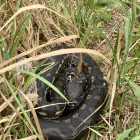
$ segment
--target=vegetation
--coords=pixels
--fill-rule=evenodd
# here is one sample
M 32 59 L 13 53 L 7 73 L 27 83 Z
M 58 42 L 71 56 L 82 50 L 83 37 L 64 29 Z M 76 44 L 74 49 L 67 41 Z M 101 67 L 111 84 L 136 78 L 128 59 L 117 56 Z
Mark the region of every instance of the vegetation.
M 42 139 L 42 134 L 40 128 L 38 128 L 38 134 L 31 122 L 27 114 L 32 111 L 34 117 L 36 117 L 35 111 L 33 105 L 35 104 L 38 97 L 34 94 L 36 91 L 34 77 L 42 79 L 39 75 L 34 74 L 36 69 L 38 69 L 38 64 L 39 60 L 46 57 L 51 57 L 48 55 L 42 55 L 51 49 L 49 48 L 60 44 L 64 44 L 76 47 L 78 46 L 96 51 L 96 55 L 92 55 L 101 68 L 109 85 L 108 96 L 108 101 L 101 116 L 95 125 L 90 127 L 91 135 L 87 134 L 80 140 L 84 140 L 87 136 L 91 140 L 95 139 L 100 140 L 109 139 L 124 140 L 122 139 L 140 140 L 140 67 L 140 30 L 139 11 L 140 7 L 138 1 L 134 0 L 130 1 L 109 0 L 49 0 L 51 1 L 45 0 L 0 0 L 0 75 L 0 139 L 20 139 L 24 138 L 33 139 L 37 138 Z M 31 88 L 31 84 L 35 89 L 31 96 L 29 88 Z M 99 56 L 100 51 L 103 55 L 106 60 Z M 34 70 L 30 67 L 31 63 L 34 67 Z M 47 69 L 51 66 L 48 64 Z M 55 51 L 52 55 L 56 55 Z M 39 65 L 43 65 L 42 61 Z M 43 78 L 42 80 L 47 83 Z

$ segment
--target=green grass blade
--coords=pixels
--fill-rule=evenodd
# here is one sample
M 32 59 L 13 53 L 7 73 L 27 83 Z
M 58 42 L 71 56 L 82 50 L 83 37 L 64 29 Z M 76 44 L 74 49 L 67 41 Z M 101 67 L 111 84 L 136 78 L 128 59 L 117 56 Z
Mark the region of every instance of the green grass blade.
M 11 130 L 12 133 L 13 131 L 13 135 L 14 134 L 19 138 L 21 139 L 22 138 L 19 133 L 16 129 L 12 127 Z
M 106 12 L 99 11 L 100 16 L 105 20 L 111 21 L 110 16 L 111 15 L 104 13 Z
M 23 125 L 20 117 L 18 119 L 19 125 L 18 126 L 22 136 L 22 138 L 25 138 L 26 136 L 24 132 L 24 122 Z
M 61 5 L 65 12 L 64 12 L 67 18 L 71 21 L 71 16 L 64 4 L 62 0 L 61 1 Z
M 124 6 L 122 4 L 119 8 L 127 17 L 127 12 Z
M 125 77 L 125 78 L 128 82 L 130 86 L 131 86 L 133 90 L 135 95 L 138 99 L 140 102 L 140 86 L 139 86 L 132 81 Z
M 11 51 L 9 57 L 10 55 L 10 59 L 12 57 L 16 49 L 23 34 L 23 32 L 24 32 L 27 25 L 31 16 L 31 14 L 26 21 L 25 19 L 25 23 L 19 32 L 18 36 L 15 43 L 12 45 Z
M 13 19 L 12 24 L 10 35 L 11 35 L 10 42 L 9 46 L 11 46 L 14 39 L 14 35 L 15 33 L 14 34 L 15 26 L 14 21 Z
M 23 88 L 23 91 L 25 91 L 25 89 L 31 84 L 29 83 L 33 81 L 30 81 L 32 77 L 31 75 L 30 75 L 27 80 Z M 54 63 L 50 63 L 46 64 L 50 66 L 46 66 L 46 68 L 45 68 L 37 74 L 40 75 L 42 72 L 43 74 L 43 70 L 44 71 L 51 67 Z M 36 69 L 37 71 L 40 64 L 42 65 L 43 63 L 42 62 L 46 62 L 46 58 L 45 60 L 40 63 L 33 71 L 34 74 L 36 71 Z M 47 57 L 47 59 L 48 59 L 48 58 Z
M 17 1 L 16 10 L 18 10 L 21 2 L 21 0 L 19 0 Z
M 140 59 L 140 52 L 139 52 L 137 57 L 138 57 L 137 61 L 136 59 L 134 65 L 133 66 L 132 73 L 130 77 L 130 79 L 131 81 L 134 74 L 134 72 L 136 69 L 137 64 L 138 66 L 138 62 Z M 139 68 L 140 70 L 140 67 Z M 139 72 L 138 71 L 138 73 L 139 73 Z
M 96 26 L 93 22 L 92 23 L 90 19 L 89 21 L 89 18 L 84 15 L 87 20 L 88 20 L 92 27 L 93 25 L 94 29 L 96 29 L 101 35 L 105 40 L 106 38 L 106 40 L 110 46 L 113 52 L 113 47 L 110 42 L 109 40 L 103 32 L 98 28 Z
M 128 45 L 128 41 L 130 30 L 130 21 L 128 17 L 125 21 L 125 41 L 126 47 L 125 47 L 126 49 Z M 125 51 L 126 53 L 126 50 Z
M 4 60 L 6 60 L 8 57 L 8 53 L 6 43 L 4 42 L 5 40 L 0 32 L 0 43 L 2 47 L 1 46 L 2 50 L 1 48 L 2 51 Z M 6 56 L 7 56 L 7 57 L 6 58 Z
M 129 16 L 126 20 L 126 22 L 129 22 L 124 26 L 128 26 L 126 27 L 128 28 L 125 27 L 125 30 L 127 41 L 126 39 L 127 42 L 126 43 L 125 49 L 125 53 L 123 63 L 121 69 L 121 77 L 123 75 L 124 76 L 125 75 L 125 71 L 124 71 L 126 66 L 126 62 L 129 52 L 130 47 L 132 42 L 133 29 L 135 25 L 136 15 L 136 0 L 132 0 L 133 5 L 132 3 L 132 9 L 128 10 L 129 14 Z M 127 29 L 129 32 L 126 31 Z
M 140 135 L 138 136 L 137 136 L 131 139 L 132 140 L 140 140 Z
M 32 128 L 39 140 L 41 140 L 41 139 L 35 128 L 32 124 L 29 117 L 28 116 L 24 109 L 20 103 L 20 102 L 16 96 L 14 92 L 8 82 L 4 75 L 2 74 L 4 80 L 12 94 L 19 106 L 20 106 L 21 110 L 23 113 L 27 121 L 28 121 Z
M 42 77 L 32 72 L 24 71 L 26 70 L 17 69 L 13 69 L 14 71 L 18 71 L 22 73 L 25 73 L 34 77 L 37 78 L 45 83 L 49 86 L 54 90 L 67 101 L 68 101 L 66 97 L 54 86 L 48 81 Z
M 89 34 L 90 35 L 92 28 L 89 27 L 83 39 L 82 40 L 82 44 L 84 44 L 85 45 L 88 39 Z
M 131 128 L 122 133 L 116 140 L 122 140 L 128 136 L 131 131 L 137 128 L 138 127 L 134 127 L 132 128 Z
M 12 131 L 14 135 L 15 134 L 18 138 L 22 138 L 21 137 L 17 130 L 13 127 L 11 127 L 11 133 Z M 3 126 L 3 130 L 6 130 L 4 129 L 6 128 L 8 123 L 7 122 L 3 122 L 4 128 Z M 2 138 L 3 140 L 4 132 L 5 131 L 3 131 L 2 131 L 1 135 L 2 133 Z M 4 119 L 2 118 L 4 117 L 0 116 L 0 120 Z
M 105 6 L 109 6 L 113 4 L 117 4 L 121 1 L 117 0 L 98 0 L 96 4 L 98 6 L 104 7 Z

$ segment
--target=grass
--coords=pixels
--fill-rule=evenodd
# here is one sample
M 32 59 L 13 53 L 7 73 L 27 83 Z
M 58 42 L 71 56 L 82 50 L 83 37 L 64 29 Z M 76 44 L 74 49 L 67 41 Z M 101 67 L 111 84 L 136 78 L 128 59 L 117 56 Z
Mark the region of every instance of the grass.
M 97 55 L 101 52 L 111 63 L 111 67 L 107 61 L 98 56 L 94 56 L 93 57 L 102 69 L 105 78 L 109 84 L 109 99 L 103 113 L 95 125 L 90 127 L 91 134 L 85 135 L 82 139 L 84 140 L 86 136 L 91 140 L 95 139 L 100 140 L 107 139 L 118 140 L 127 139 L 136 140 L 140 139 L 140 117 L 139 113 L 140 109 L 140 49 L 139 41 L 140 35 L 140 25 L 138 19 L 138 12 L 140 8 L 136 0 L 132 0 L 131 2 L 125 2 L 113 0 L 109 1 L 105 0 L 98 0 L 97 2 L 94 0 L 86 0 L 64 1 L 60 0 L 50 1 L 45 0 L 39 1 L 25 1 L 17 0 L 13 1 L 9 0 L 0 0 L 1 15 L 0 20 L 0 44 L 1 48 L 0 53 L 0 69 L 1 76 L 0 91 L 1 95 L 0 100 L 0 139 L 16 138 L 20 139 L 25 138 L 31 139 L 36 138 L 43 139 L 42 133 L 39 127 L 37 128 L 38 134 L 31 123 L 29 118 L 26 113 L 30 112 L 25 103 L 25 99 L 23 99 L 24 103 L 22 103 L 21 98 L 29 89 L 30 80 L 33 80 L 32 76 L 41 77 L 35 75 L 34 72 L 30 72 L 23 70 L 15 70 L 19 72 L 13 71 L 13 63 L 15 68 L 32 60 L 32 64 L 36 66 L 38 63 L 40 58 L 35 56 L 45 53 L 57 44 L 64 44 L 77 47 L 76 42 L 84 48 L 89 48 L 92 50 L 96 50 Z M 35 112 L 30 100 L 26 99 L 32 112 Z M 16 64 L 16 60 L 24 57 L 25 55 L 27 60 L 22 60 Z M 132 7 L 128 7 L 128 3 L 132 4 Z M 33 75 L 28 77 L 28 74 Z M 36 4 L 43 4 L 41 5 L 34 5 Z M 36 98 L 32 100 L 35 102 Z

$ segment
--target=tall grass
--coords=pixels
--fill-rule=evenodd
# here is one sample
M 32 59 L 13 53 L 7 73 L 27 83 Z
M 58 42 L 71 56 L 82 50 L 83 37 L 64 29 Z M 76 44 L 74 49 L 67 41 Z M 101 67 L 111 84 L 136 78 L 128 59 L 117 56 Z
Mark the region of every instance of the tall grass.
M 0 28 L 0 43 L 1 47 L 0 56 L 0 63 L 6 63 L 1 68 L 10 66 L 17 61 L 17 56 L 25 56 L 28 58 L 45 52 L 50 49 L 48 46 L 32 51 L 37 46 L 50 41 L 50 46 L 54 47 L 57 43 L 61 45 L 63 41 L 67 45 L 75 46 L 75 37 L 71 37 L 74 39 L 61 40 L 57 42 L 55 39 L 72 35 L 78 35 L 80 38 L 80 42 L 83 48 L 88 48 L 102 52 L 108 58 L 112 65 L 112 69 L 111 70 L 108 64 L 97 57 L 93 56 L 101 67 L 105 77 L 110 86 L 109 90 L 110 96 L 104 112 L 98 120 L 96 125 L 92 126 L 91 127 L 90 131 L 94 131 L 88 136 L 91 140 L 96 139 L 133 139 L 139 139 L 140 135 L 139 123 L 140 95 L 140 49 L 139 45 L 140 29 L 139 23 L 137 19 L 138 15 L 137 11 L 139 11 L 140 7 L 136 2 L 136 0 L 132 0 L 132 2 L 124 2 L 117 0 L 107 1 L 109 0 L 89 0 L 61 1 L 63 0 L 49 1 L 45 0 L 39 1 L 26 1 L 17 0 L 13 1 L 9 0 L 6 1 L 0 0 L 1 15 L 0 26 L 4 26 L 7 21 L 19 10 L 23 7 L 35 4 L 45 4 L 46 7 L 52 9 L 54 12 L 36 7 L 28 10 L 24 10 L 14 17 L 4 28 Z M 0 91 L 1 95 L 0 100 L 0 106 L 1 116 L 0 125 L 0 139 L 13 138 L 17 137 L 21 139 L 26 137 L 31 138 L 40 138 L 41 134 L 40 130 L 38 128 L 39 135 L 31 123 L 27 113 L 26 109 L 21 106 L 20 96 L 18 95 L 19 91 L 14 89 L 19 89 L 25 92 L 33 76 L 42 79 L 34 74 L 36 71 L 30 72 L 23 70 L 19 70 L 22 78 L 19 80 L 14 70 L 10 70 L 1 75 Z M 119 26 L 119 19 L 115 14 L 122 13 L 121 21 L 126 23 Z M 33 131 L 31 131 L 30 127 L 24 122 L 28 122 L 31 126 Z M 128 7 L 127 3 L 132 4 L 132 7 Z M 34 61 L 33 64 L 37 65 L 38 62 Z M 110 36 L 115 33 L 115 37 Z M 18 115 L 14 116 L 15 111 Z M 19 81 L 25 80 L 23 83 Z M 115 8 L 114 4 L 118 5 Z M 24 117 L 19 114 L 24 114 Z M 86 136 L 80 139 L 85 139 Z M 113 18 L 115 15 L 117 19 Z M 36 135 L 33 134 L 34 131 Z

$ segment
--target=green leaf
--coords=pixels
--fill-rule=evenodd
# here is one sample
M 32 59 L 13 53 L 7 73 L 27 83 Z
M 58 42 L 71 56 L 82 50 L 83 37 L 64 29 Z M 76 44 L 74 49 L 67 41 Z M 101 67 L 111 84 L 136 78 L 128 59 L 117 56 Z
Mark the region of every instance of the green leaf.
M 104 19 L 107 20 L 111 21 L 110 16 L 105 13 L 106 12 L 99 11 L 100 16 Z
M 128 42 L 129 35 L 130 31 L 129 33 L 130 25 L 130 20 L 127 18 L 125 21 L 125 38 L 126 46 L 127 46 Z M 126 48 L 127 48 L 127 47 L 126 47 Z
M 124 6 L 122 4 L 119 8 L 127 17 L 127 12 Z
M 140 140 L 140 135 L 138 136 L 137 136 L 130 140 Z
M 102 23 L 100 21 L 97 25 L 97 28 L 101 28 L 102 27 Z
M 113 4 L 116 4 L 120 2 L 119 0 L 98 0 L 96 4 L 98 6 L 109 6 Z
M 94 140 L 96 137 L 94 136 L 96 136 L 95 132 L 91 132 L 90 140 Z
M 140 86 L 137 85 L 137 84 L 125 77 L 125 78 L 128 82 L 129 84 L 132 88 L 136 97 L 137 97 L 139 101 L 140 99 Z
M 116 140 L 122 140 L 128 136 L 130 132 L 136 128 L 138 127 L 134 127 L 132 128 L 131 128 L 122 133 Z

